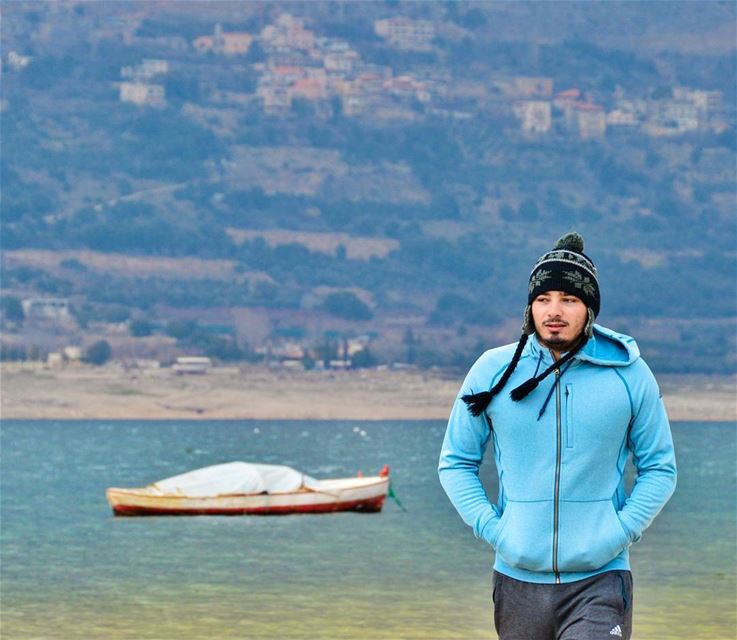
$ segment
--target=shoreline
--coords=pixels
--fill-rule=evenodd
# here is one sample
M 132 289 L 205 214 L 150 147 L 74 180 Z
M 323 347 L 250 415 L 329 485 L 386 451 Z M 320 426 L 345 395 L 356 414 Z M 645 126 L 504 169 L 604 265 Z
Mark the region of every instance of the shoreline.
M 0 367 L 2 387 L 0 416 L 4 419 L 124 419 L 147 420 L 183 419 L 194 420 L 446 420 L 463 377 L 440 371 L 403 370 L 293 371 L 256 366 L 215 368 L 203 375 L 179 375 L 169 369 L 128 369 L 118 366 L 95 367 L 84 365 L 50 368 L 34 363 L 3 363 Z M 669 417 L 673 421 L 737 421 L 737 379 L 733 376 L 669 375 L 658 376 Z

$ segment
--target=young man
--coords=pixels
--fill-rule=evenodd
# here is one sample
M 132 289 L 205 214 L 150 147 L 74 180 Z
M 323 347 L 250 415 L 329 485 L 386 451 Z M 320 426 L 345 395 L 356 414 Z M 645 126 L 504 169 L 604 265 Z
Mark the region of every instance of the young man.
M 442 486 L 464 521 L 497 551 L 494 567 L 494 621 L 500 640 L 592 640 L 598 638 L 630 638 L 632 623 L 632 586 L 628 546 L 637 541 L 673 493 L 676 480 L 675 458 L 669 424 L 656 382 L 632 338 L 593 324 L 601 306 L 596 267 L 583 252 L 583 238 L 572 232 L 559 240 L 554 249 L 539 258 L 530 275 L 522 338 L 518 343 L 486 351 L 469 371 L 451 413 L 440 457 L 439 473 Z M 491 504 L 479 479 L 479 470 L 488 441 L 492 440 L 499 482 L 497 503 Z M 638 474 L 630 496 L 625 493 L 623 472 L 630 453 Z

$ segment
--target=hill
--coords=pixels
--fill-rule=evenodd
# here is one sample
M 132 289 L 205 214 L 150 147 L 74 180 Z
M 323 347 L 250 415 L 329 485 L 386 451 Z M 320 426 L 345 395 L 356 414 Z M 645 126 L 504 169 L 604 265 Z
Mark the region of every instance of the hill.
M 516 339 L 529 266 L 565 230 L 579 229 L 600 271 L 603 295 L 602 322 L 635 335 L 658 371 L 730 372 L 735 366 L 735 9 L 732 3 L 282 3 L 15 3 L 3 5 L 2 149 L 3 358 L 34 357 L 67 345 L 107 339 L 117 356 L 166 358 L 197 351 L 226 359 L 256 358 L 298 345 L 304 362 L 336 359 L 347 342 L 359 338 L 356 362 L 405 361 L 422 365 L 465 365 L 490 343 Z M 51 297 L 60 301 L 67 316 L 45 319 L 29 301 Z

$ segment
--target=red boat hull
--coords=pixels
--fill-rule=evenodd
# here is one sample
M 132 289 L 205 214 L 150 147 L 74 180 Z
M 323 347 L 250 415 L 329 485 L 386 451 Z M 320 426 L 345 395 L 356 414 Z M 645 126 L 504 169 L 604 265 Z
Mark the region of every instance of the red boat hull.
M 201 508 L 167 509 L 130 505 L 114 505 L 113 510 L 116 516 L 179 515 L 183 516 L 214 515 L 234 516 L 239 515 L 283 515 L 307 513 L 324 513 L 346 511 L 369 512 L 380 512 L 383 506 L 385 495 L 370 499 L 331 503 L 279 506 L 236 508 Z

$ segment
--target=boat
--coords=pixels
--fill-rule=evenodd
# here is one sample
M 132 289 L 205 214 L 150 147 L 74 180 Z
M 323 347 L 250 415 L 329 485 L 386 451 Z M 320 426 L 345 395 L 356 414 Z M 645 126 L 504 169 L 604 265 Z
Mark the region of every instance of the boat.
M 106 495 L 115 516 L 178 515 L 269 515 L 303 513 L 323 513 L 345 511 L 380 512 L 389 490 L 389 468 L 385 465 L 379 475 L 363 477 L 360 473 L 355 477 L 318 480 L 289 467 L 281 465 L 270 465 L 236 461 L 202 468 L 161 480 L 140 488 L 107 488 Z

